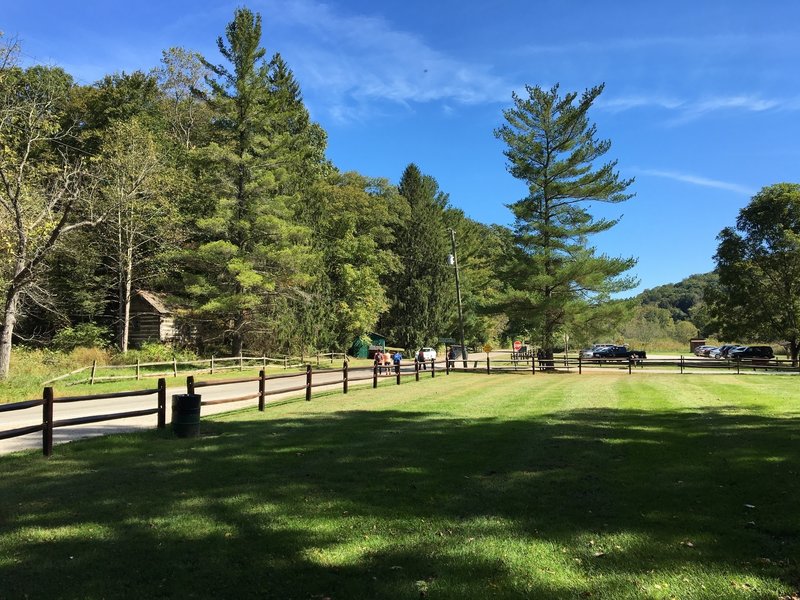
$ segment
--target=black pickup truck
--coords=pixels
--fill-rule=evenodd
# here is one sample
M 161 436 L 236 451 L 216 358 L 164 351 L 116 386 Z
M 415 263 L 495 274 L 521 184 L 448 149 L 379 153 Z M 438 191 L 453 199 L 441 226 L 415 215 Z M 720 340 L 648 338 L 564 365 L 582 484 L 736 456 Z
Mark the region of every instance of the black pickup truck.
M 646 358 L 646 352 L 643 350 L 630 350 L 625 346 L 606 346 L 608 347 L 601 348 L 593 352 L 593 358 L 598 359 L 630 359 L 632 358 L 636 360 Z

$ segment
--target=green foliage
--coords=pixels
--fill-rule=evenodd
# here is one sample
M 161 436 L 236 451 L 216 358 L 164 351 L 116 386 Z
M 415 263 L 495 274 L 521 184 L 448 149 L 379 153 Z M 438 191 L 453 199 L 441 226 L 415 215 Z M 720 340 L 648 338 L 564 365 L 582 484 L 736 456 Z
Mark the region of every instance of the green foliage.
M 107 348 L 109 344 L 110 334 L 107 328 L 99 326 L 93 323 L 83 323 L 62 329 L 55 334 L 51 342 L 53 349 L 66 352 L 70 351 L 78 347 L 101 348 Z
M 652 305 L 669 311 L 672 318 L 676 323 L 680 321 L 692 321 L 703 335 L 706 323 L 703 317 L 705 309 L 704 304 L 705 289 L 717 283 L 718 277 L 715 272 L 692 275 L 677 283 L 662 285 L 646 290 L 637 296 L 638 302 L 643 305 Z
M 445 212 L 446 228 L 455 230 L 456 234 L 458 261 L 464 320 L 466 346 L 482 347 L 485 343 L 499 339 L 506 324 L 505 315 L 490 314 L 487 308 L 497 297 L 500 292 L 501 284 L 497 277 L 497 266 L 502 260 L 504 243 L 507 243 L 508 230 L 504 227 L 496 225 L 486 225 L 475 221 L 465 216 L 462 210 L 449 207 Z M 458 331 L 457 311 L 452 300 L 449 313 L 444 329 L 444 337 L 459 338 Z M 455 289 L 448 292 L 455 299 Z M 447 276 L 452 280 L 453 274 Z
M 402 266 L 402 270 L 387 280 L 387 293 L 389 300 L 389 311 L 382 317 L 379 328 L 392 343 L 411 351 L 424 345 L 431 345 L 444 331 L 449 316 L 455 309 L 455 294 L 452 287 L 452 275 L 447 265 L 449 242 L 444 216 L 448 201 L 447 195 L 440 190 L 435 178 L 422 174 L 417 165 L 411 164 L 405 169 L 397 190 L 407 204 L 407 210 L 399 201 L 394 209 L 404 216 L 394 229 L 395 242 L 387 251 L 387 255 L 394 255 Z
M 710 312 L 724 339 L 748 338 L 769 341 L 788 341 L 792 361 L 797 363 L 800 346 L 800 184 L 782 183 L 763 188 L 739 213 L 735 228 L 726 228 L 717 236 L 720 242 L 715 257 L 720 283 L 709 290 Z
M 230 343 L 231 353 L 239 354 L 246 339 L 255 345 L 263 332 L 272 332 L 275 306 L 303 298 L 305 288 L 313 282 L 312 272 L 317 263 L 309 242 L 310 230 L 295 218 L 301 193 L 324 154 L 324 137 L 318 127 L 311 124 L 292 75 L 278 55 L 268 64 L 261 44 L 261 16 L 240 7 L 226 30 L 226 37 L 218 39 L 218 49 L 229 65 L 216 65 L 202 58 L 202 64 L 214 74 L 206 80 L 211 92 L 205 96 L 212 115 L 211 143 L 198 151 L 198 159 L 205 161 L 215 174 L 206 189 L 214 202 L 210 211 L 196 220 L 197 244 L 185 254 L 185 289 L 194 304 L 193 316 L 201 323 L 201 334 L 208 339 Z
M 558 85 L 548 91 L 526 85 L 527 98 L 513 95 L 514 107 L 503 112 L 507 123 L 496 130 L 495 135 L 505 142 L 509 173 L 528 185 L 529 195 L 509 206 L 515 216 L 513 244 L 508 246 L 500 273 L 505 285 L 504 294 L 495 302 L 495 310 L 509 316 L 509 330 L 538 340 L 547 353 L 552 353 L 559 330 L 582 331 L 601 330 L 620 320 L 625 312 L 625 304 L 610 302 L 611 295 L 634 287 L 636 281 L 623 275 L 637 262 L 631 258 L 614 258 L 599 254 L 587 244 L 589 236 L 608 230 L 617 220 L 594 219 L 583 206 L 589 201 L 617 203 L 631 198 L 625 191 L 633 180 L 622 180 L 614 170 L 616 161 L 596 167 L 594 163 L 610 149 L 610 141 L 596 140 L 596 127 L 589 122 L 587 115 L 589 108 L 602 91 L 603 85 L 588 89 L 580 97 L 574 92 L 559 96 Z
M 402 212 L 397 209 L 405 203 L 398 195 L 396 188 L 383 179 L 370 179 L 355 173 L 333 173 L 320 181 L 310 190 L 309 201 L 302 204 L 301 217 L 314 233 L 312 243 L 320 264 L 317 282 L 310 290 L 310 296 L 299 311 L 310 348 L 329 348 L 346 349 L 356 337 L 374 329 L 379 317 L 388 307 L 386 291 L 380 280 L 390 277 L 401 268 L 399 256 L 385 250 L 392 247 L 394 239 L 393 228 L 399 224 Z
M 116 354 L 112 359 L 112 364 L 135 364 L 138 359 L 141 362 L 166 362 L 175 359 L 179 361 L 188 361 L 197 359 L 197 354 L 189 349 L 175 347 L 170 345 L 157 343 L 145 342 L 137 349 L 130 350 L 124 354 Z

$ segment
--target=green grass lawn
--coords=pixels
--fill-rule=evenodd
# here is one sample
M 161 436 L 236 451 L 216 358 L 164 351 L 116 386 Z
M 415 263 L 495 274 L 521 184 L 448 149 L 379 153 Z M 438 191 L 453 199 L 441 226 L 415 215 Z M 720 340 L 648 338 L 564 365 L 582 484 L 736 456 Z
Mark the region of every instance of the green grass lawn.
M 180 441 L 161 431 L 96 439 L 60 446 L 49 461 L 33 453 L 0 457 L 0 598 L 268 598 L 272 599 L 465 598 L 682 598 L 783 598 L 800 591 L 800 389 L 796 378 L 783 376 L 723 376 L 602 373 L 530 376 L 461 374 L 351 390 L 349 396 L 332 395 L 270 407 L 265 413 L 249 410 L 203 420 L 201 438 Z

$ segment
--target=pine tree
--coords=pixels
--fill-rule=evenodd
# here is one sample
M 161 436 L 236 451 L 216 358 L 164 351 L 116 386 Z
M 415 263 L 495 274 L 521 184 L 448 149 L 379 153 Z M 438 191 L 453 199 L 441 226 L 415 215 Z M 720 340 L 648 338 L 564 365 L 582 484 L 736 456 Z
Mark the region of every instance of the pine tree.
M 594 219 L 584 206 L 589 202 L 619 203 L 630 198 L 625 192 L 633 180 L 621 180 L 615 171 L 616 161 L 597 167 L 593 164 L 610 149 L 610 141 L 596 139 L 596 126 L 589 123 L 587 112 L 604 87 L 600 85 L 587 90 L 579 97 L 574 91 L 559 97 L 558 85 L 547 91 L 537 87 L 526 86 L 528 98 L 513 95 L 514 107 L 503 112 L 507 123 L 496 130 L 495 135 L 507 144 L 508 172 L 528 185 L 529 195 L 509 206 L 515 216 L 513 244 L 505 258 L 502 275 L 508 290 L 496 308 L 507 313 L 512 333 L 526 333 L 539 340 L 549 359 L 561 328 L 591 328 L 594 321 L 604 322 L 611 319 L 621 307 L 609 301 L 612 294 L 635 286 L 635 280 L 622 275 L 635 264 L 635 259 L 598 255 L 588 244 L 589 236 L 609 230 L 618 220 Z
M 396 230 L 394 246 L 388 250 L 400 260 L 402 271 L 390 277 L 387 282 L 390 309 L 381 319 L 381 327 L 392 343 L 409 350 L 433 343 L 443 334 L 451 308 L 455 299 L 451 286 L 452 275 L 447 264 L 447 257 L 450 249 L 449 238 L 444 219 L 444 212 L 448 203 L 447 195 L 440 191 L 436 181 L 432 176 L 423 175 L 415 164 L 410 164 L 403 173 L 398 188 L 399 193 L 409 204 L 409 213 Z
M 230 65 L 215 65 L 204 59 L 204 64 L 215 76 L 207 79 L 210 90 L 207 100 L 214 113 L 213 141 L 201 152 L 201 158 L 215 171 L 216 179 L 211 186 L 215 204 L 211 215 L 197 220 L 196 224 L 204 241 L 188 258 L 190 267 L 186 289 L 196 302 L 195 314 L 206 325 L 203 333 L 229 343 L 233 354 L 241 353 L 246 336 L 260 332 L 270 334 L 270 323 L 265 321 L 277 296 L 301 296 L 300 290 L 310 283 L 308 229 L 295 220 L 296 204 L 299 198 L 296 173 L 308 167 L 291 145 L 301 128 L 290 121 L 308 119 L 299 96 L 299 88 L 290 83 L 293 79 L 282 63 L 273 65 L 265 60 L 265 51 L 261 46 L 261 17 L 242 7 L 236 10 L 233 21 L 227 26 L 225 39 L 218 38 L 219 51 Z M 319 161 L 321 150 L 311 157 L 308 162 Z

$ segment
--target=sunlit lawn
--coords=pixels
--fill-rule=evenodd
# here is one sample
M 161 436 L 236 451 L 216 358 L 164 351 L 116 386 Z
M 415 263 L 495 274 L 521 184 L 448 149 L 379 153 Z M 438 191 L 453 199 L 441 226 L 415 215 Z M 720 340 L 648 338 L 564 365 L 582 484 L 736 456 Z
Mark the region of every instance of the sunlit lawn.
M 0 597 L 5 598 L 434 598 L 779 598 L 800 591 L 800 381 L 792 376 L 690 376 L 605 373 L 593 375 L 453 375 L 352 390 L 348 396 L 333 395 L 204 420 L 200 439 L 179 440 L 158 431 L 60 445 L 49 461 L 33 453 L 0 458 Z

